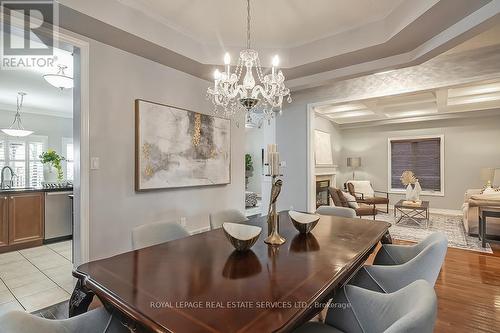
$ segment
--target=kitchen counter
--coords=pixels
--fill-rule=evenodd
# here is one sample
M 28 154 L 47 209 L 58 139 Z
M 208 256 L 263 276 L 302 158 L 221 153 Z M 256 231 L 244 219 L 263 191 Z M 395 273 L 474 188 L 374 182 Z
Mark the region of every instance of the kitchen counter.
M 27 188 L 14 188 L 0 189 L 0 195 L 5 194 L 12 194 L 30 192 L 53 192 L 72 191 L 73 187 L 48 188 L 38 187 L 29 187 Z

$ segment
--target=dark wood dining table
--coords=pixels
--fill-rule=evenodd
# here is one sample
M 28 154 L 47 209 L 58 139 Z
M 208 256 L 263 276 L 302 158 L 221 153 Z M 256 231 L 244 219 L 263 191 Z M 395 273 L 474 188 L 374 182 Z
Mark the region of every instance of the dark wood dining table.
M 320 221 L 310 234 L 300 234 L 293 226 L 287 212 L 280 212 L 280 233 L 287 241 L 279 247 L 266 245 L 263 240 L 267 234 L 266 217 L 252 219 L 247 223 L 264 227 L 260 238 L 250 251 L 235 252 L 221 229 L 201 233 L 189 237 L 83 264 L 72 272 L 78 281 L 70 301 L 70 317 L 86 311 L 95 294 L 108 309 L 115 310 L 122 318 L 122 322 L 139 332 L 287 332 L 314 317 L 323 307 L 336 290 L 344 285 L 363 264 L 367 258 L 388 231 L 389 223 L 362 219 L 321 216 Z

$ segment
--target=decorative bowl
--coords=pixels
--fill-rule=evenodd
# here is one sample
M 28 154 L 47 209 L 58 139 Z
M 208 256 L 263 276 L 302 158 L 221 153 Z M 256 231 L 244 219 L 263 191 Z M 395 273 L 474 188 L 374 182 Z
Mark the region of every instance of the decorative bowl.
M 316 214 L 312 214 L 299 212 L 295 211 L 289 211 L 289 215 L 292 222 L 295 228 L 301 233 L 307 233 L 311 232 L 318 222 L 320 218 L 320 216 Z
M 225 222 L 222 226 L 225 235 L 237 251 L 245 251 L 251 248 L 255 243 L 258 239 L 262 231 L 261 227 L 243 224 Z

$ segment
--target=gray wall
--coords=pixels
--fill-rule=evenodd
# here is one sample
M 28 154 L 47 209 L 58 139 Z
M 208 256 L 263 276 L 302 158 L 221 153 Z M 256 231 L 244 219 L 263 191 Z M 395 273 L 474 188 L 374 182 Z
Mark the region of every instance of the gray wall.
M 445 150 L 445 186 L 444 197 L 434 196 L 423 196 L 423 200 L 429 200 L 432 208 L 459 210 L 463 202 L 464 194 L 467 189 L 482 187 L 479 175 L 481 167 L 500 167 L 500 116 L 494 117 L 482 117 L 424 122 L 357 129 L 347 130 L 342 131 L 343 148 L 342 153 L 344 159 L 351 155 L 361 156 L 362 160 L 362 167 L 356 173 L 356 178 L 371 180 L 375 188 L 386 191 L 388 186 L 388 159 L 387 138 L 395 137 L 444 134 Z M 343 167 L 341 167 L 342 174 L 337 182 L 342 183 L 351 177 L 350 171 Z M 391 204 L 404 197 L 402 195 L 391 195 Z
M 21 117 L 23 125 L 26 129 L 34 131 L 33 135 L 44 136 L 48 137 L 48 148 L 54 149 L 56 151 L 60 154 L 64 153 L 62 145 L 62 137 L 73 138 L 73 122 L 72 118 L 67 118 L 27 113 L 22 113 Z M 10 126 L 14 118 L 15 112 L 3 110 L 0 110 L 0 127 L 2 128 Z
M 91 170 L 90 181 L 90 259 L 104 258 L 131 249 L 131 231 L 134 226 L 161 220 L 173 220 L 183 216 L 187 218 L 187 227 L 193 230 L 208 226 L 208 212 L 229 208 L 244 209 L 244 127 L 237 128 L 233 123 L 231 130 L 231 184 L 224 186 L 211 186 L 164 190 L 145 193 L 135 193 L 134 185 L 134 99 L 140 98 L 205 113 L 213 108 L 205 99 L 206 89 L 210 83 L 145 59 L 95 41 L 90 42 L 90 156 L 100 157 L 100 170 Z

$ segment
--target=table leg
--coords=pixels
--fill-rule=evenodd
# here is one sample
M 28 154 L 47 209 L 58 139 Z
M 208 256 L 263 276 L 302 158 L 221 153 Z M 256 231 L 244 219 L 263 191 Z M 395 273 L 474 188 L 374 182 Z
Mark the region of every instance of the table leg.
M 393 243 L 392 238 L 388 230 L 385 235 L 382 237 L 380 242 L 383 244 L 391 244 Z
M 480 216 L 479 220 L 480 230 L 481 235 L 482 247 L 485 248 L 486 246 L 486 218 L 483 213 L 483 216 Z
M 71 296 L 69 303 L 69 317 L 76 316 L 87 312 L 89 306 L 95 294 L 90 290 L 83 286 L 81 279 L 78 279 L 74 290 Z

